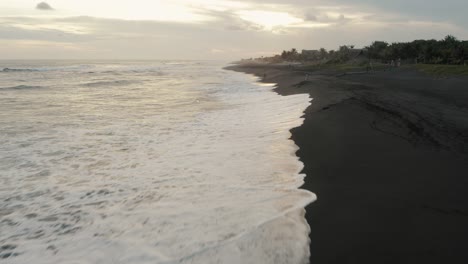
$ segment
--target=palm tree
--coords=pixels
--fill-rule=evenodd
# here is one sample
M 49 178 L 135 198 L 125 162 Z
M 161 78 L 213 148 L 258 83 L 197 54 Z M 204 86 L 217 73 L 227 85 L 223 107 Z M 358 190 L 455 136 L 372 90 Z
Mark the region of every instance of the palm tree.
M 322 48 L 319 50 L 320 54 L 320 59 L 326 59 L 328 54 L 326 49 Z

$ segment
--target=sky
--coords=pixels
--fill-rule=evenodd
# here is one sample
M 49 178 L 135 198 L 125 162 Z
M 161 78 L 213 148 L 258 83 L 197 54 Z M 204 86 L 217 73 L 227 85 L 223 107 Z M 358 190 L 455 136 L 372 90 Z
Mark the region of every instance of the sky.
M 391 42 L 410 41 L 417 39 L 441 39 L 450 33 L 460 39 L 468 39 L 468 19 L 465 14 L 468 9 L 468 0 L 309 0 L 176 0 L 48 0 L 44 2 L 28 0 L 0 0 L 0 59 L 160 59 L 229 60 L 274 55 L 286 49 L 336 49 L 341 45 L 365 46 L 376 40 Z

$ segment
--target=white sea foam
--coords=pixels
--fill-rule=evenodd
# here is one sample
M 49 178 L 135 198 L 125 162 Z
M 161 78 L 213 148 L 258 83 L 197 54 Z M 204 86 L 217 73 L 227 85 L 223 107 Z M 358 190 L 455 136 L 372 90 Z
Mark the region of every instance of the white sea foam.
M 79 65 L 79 70 L 69 72 L 73 65 L 66 64 L 67 71 L 34 72 L 10 72 L 0 82 L 0 87 L 16 87 L 19 79 L 28 81 L 22 85 L 48 87 L 43 89 L 15 90 L 0 90 L 0 237 L 0 255 L 10 263 L 307 263 L 309 253 L 308 226 L 304 218 L 304 207 L 316 198 L 311 192 L 297 189 L 303 183 L 302 164 L 295 155 L 297 148 L 290 139 L 289 129 L 302 123 L 301 115 L 310 102 L 308 95 L 279 96 L 250 76 L 223 70 L 214 63 L 155 63 Z M 94 68 L 95 75 L 85 74 L 89 68 Z

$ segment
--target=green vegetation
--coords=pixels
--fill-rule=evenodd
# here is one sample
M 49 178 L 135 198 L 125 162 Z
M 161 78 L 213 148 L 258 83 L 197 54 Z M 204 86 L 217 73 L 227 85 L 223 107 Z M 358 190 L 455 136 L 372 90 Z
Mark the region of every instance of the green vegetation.
M 370 66 L 368 60 L 354 63 L 338 63 L 340 62 L 334 63 L 330 62 L 321 64 L 314 64 L 310 65 L 306 64 L 295 67 L 300 70 L 309 71 L 318 71 L 323 70 L 339 72 L 354 72 L 377 71 L 382 71 L 391 70 L 392 68 L 390 65 L 382 63 L 374 62 Z
M 336 63 L 325 63 L 327 64 L 306 65 L 300 67 L 301 70 L 307 71 L 328 70 L 333 70 L 339 72 L 355 72 L 364 71 L 366 70 L 366 66 L 356 64 Z
M 347 62 L 348 61 L 363 51 L 360 49 L 355 49 L 353 45 L 346 45 L 340 46 L 337 51 L 332 50 L 328 51 L 322 47 L 320 50 L 312 51 L 303 51 L 300 53 L 294 48 L 289 51 L 283 51 L 280 55 L 276 55 L 272 57 L 266 57 L 258 58 L 255 60 L 260 60 L 266 62 L 275 63 L 287 61 L 303 62 L 304 63 L 311 62 L 334 63 L 334 64 Z
M 465 65 L 468 61 L 468 41 L 461 41 L 450 35 L 441 40 L 416 40 L 411 42 L 397 43 L 390 44 L 383 41 L 375 41 L 370 45 L 362 49 L 357 49 L 352 45 L 348 45 L 340 46 L 336 51 L 332 50 L 328 51 L 323 48 L 316 50 L 304 50 L 300 53 L 294 48 L 288 51 L 284 51 L 280 54 L 270 57 L 264 57 L 248 60 L 259 61 L 265 63 L 298 62 L 309 65 L 314 64 L 334 64 L 335 68 L 339 64 L 355 64 L 366 67 L 370 65 L 371 62 L 385 64 L 397 67 L 401 64 L 424 64 Z
M 373 59 L 384 61 L 388 61 L 398 58 L 407 61 L 413 61 L 414 63 L 433 64 L 439 64 L 460 65 L 465 64 L 468 59 L 468 41 L 461 41 L 450 35 L 441 40 L 416 40 L 412 42 L 404 43 L 395 43 L 389 44 L 382 41 L 376 41 L 366 48 L 368 51 L 368 56 Z
M 431 64 L 412 64 L 401 66 L 404 68 L 411 69 L 415 69 L 433 76 L 438 77 L 463 76 L 465 75 L 468 76 L 468 66 L 460 65 L 453 65 Z M 318 71 L 322 70 L 333 71 L 339 73 L 362 72 L 369 70 L 366 63 L 365 65 L 360 64 L 338 63 L 327 63 L 325 64 L 305 65 L 297 67 L 298 69 L 306 71 Z M 381 63 L 373 63 L 371 71 L 383 71 L 396 70 L 389 65 Z
M 468 66 L 458 65 L 443 65 L 417 64 L 419 65 L 414 65 L 415 68 L 419 70 L 428 74 L 440 77 L 457 76 L 464 75 L 468 75 Z

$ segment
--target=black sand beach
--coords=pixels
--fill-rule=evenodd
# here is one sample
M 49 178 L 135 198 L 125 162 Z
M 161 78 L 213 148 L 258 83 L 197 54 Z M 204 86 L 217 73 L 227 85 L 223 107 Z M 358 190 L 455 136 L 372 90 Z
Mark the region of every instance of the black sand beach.
M 278 83 L 277 92 L 282 95 L 309 93 L 314 100 L 305 113 L 305 123 L 300 127 L 292 130 L 292 138 L 300 148 L 297 154 L 305 165 L 306 181 L 303 187 L 317 194 L 318 200 L 307 208 L 307 219 L 311 229 L 310 239 L 311 263 L 468 263 L 468 78 L 453 78 L 439 79 L 408 69 L 337 77 L 335 72 L 312 72 L 308 81 L 304 81 L 305 73 L 286 67 L 237 65 L 228 69 L 264 76 L 266 82 Z

